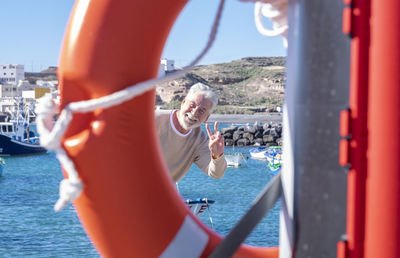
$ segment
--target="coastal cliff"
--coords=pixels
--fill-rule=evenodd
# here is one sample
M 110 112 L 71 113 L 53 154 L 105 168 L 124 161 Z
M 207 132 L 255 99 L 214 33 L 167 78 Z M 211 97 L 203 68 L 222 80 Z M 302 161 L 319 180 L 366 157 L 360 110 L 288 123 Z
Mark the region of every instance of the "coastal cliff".
M 199 82 L 210 86 L 220 97 L 219 103 L 215 112 L 222 114 L 252 114 L 260 112 L 275 112 L 276 108 L 282 106 L 284 97 L 285 73 L 285 57 L 247 57 L 227 63 L 197 66 L 183 77 L 157 86 L 156 91 L 157 96 L 156 99 L 157 104 L 167 109 L 178 108 L 190 87 L 194 84 Z
M 171 109 L 178 108 L 181 102 L 186 95 L 190 87 L 199 82 L 209 86 L 220 96 L 218 105 L 214 113 L 221 114 L 259 114 L 263 113 L 276 112 L 278 108 L 282 106 L 284 97 L 285 73 L 285 57 L 247 57 L 227 63 L 195 66 L 193 70 L 181 78 L 162 84 L 156 86 L 156 104 L 164 109 Z M 30 83 L 34 83 L 38 80 L 57 80 L 57 67 L 51 67 L 38 73 L 25 73 L 25 77 Z

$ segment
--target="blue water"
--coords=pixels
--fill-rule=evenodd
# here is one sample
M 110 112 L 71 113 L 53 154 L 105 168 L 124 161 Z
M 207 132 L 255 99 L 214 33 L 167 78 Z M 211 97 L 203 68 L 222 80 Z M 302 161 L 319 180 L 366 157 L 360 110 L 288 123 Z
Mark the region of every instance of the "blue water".
M 253 159 L 249 158 L 244 162 L 242 167 L 228 167 L 223 178 L 218 180 L 208 177 L 194 165 L 189 172 L 179 183 L 179 189 L 184 198 L 193 199 L 204 197 L 217 201 L 210 207 L 213 224 L 215 231 L 223 235 L 227 235 L 235 225 L 250 207 L 252 202 L 260 192 L 264 188 L 274 175 L 268 170 L 266 161 Z M 277 246 L 279 243 L 279 217 L 280 203 L 278 202 L 274 207 L 253 231 L 250 236 L 246 239 L 245 243 L 250 245 L 259 246 Z M 199 215 L 203 222 L 211 227 L 207 211 Z M 235 147 L 234 152 L 241 152 L 247 155 L 250 147 Z M 232 147 L 225 147 L 225 153 L 232 152 Z
M 62 176 L 58 161 L 53 153 L 48 153 L 42 155 L 18 157 L 4 157 L 6 163 L 3 174 L 0 178 L 0 257 L 98 257 L 97 251 L 93 247 L 80 224 L 72 205 L 70 205 L 60 213 L 53 212 L 53 206 L 58 197 L 58 186 Z
M 100 257 L 83 230 L 72 204 L 57 214 L 53 210 L 53 206 L 58 197 L 58 189 L 62 174 L 58 161 L 53 152 L 41 155 L 18 157 L 5 157 L 6 164 L 3 173 L 0 177 L 0 257 Z M 228 168 L 223 178 L 218 180 L 207 177 L 194 165 L 187 176 L 179 182 L 179 189 L 185 199 L 189 198 L 194 199 L 205 197 L 216 201 L 210 208 L 210 214 L 206 211 L 199 216 L 203 222 L 211 227 L 209 216 L 211 214 L 214 230 L 222 235 L 226 235 L 238 221 L 250 206 L 252 202 L 273 176 L 267 168 L 266 161 L 248 159 L 246 167 Z M 278 246 L 278 241 L 280 204 L 278 202 L 246 240 L 246 244 L 258 246 Z M 241 147 L 234 150 L 248 154 L 249 147 Z M 225 152 L 232 152 L 232 148 L 227 147 Z

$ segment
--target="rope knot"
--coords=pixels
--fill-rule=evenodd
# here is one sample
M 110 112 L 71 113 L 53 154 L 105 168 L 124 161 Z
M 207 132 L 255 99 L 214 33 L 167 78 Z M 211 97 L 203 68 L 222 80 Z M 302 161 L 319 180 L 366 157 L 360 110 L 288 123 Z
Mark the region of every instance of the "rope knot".
M 81 181 L 77 180 L 73 181 L 69 179 L 63 179 L 60 183 L 59 194 L 59 198 L 54 207 L 54 211 L 59 211 L 63 209 L 68 203 L 72 203 L 81 193 L 83 189 L 83 185 Z
M 255 23 L 258 30 L 262 35 L 272 37 L 280 35 L 283 37 L 284 45 L 286 49 L 288 45 L 287 39 L 288 35 L 288 22 L 287 18 L 288 0 L 263 0 L 260 2 L 256 2 L 254 11 L 255 19 Z M 273 26 L 273 30 L 266 29 L 263 24 L 262 20 L 262 16 L 270 19 Z
M 59 105 L 52 99 L 51 94 L 46 94 L 41 98 L 40 98 L 36 107 L 35 111 L 38 115 L 36 120 L 37 124 L 37 129 L 39 133 L 40 137 L 40 144 L 47 149 L 55 149 L 59 147 L 59 142 L 55 141 L 51 135 L 54 125 L 53 116 L 58 113 L 59 109 Z
M 59 106 L 54 99 L 53 101 L 51 94 L 47 93 L 43 96 L 43 97 L 38 100 L 38 104 L 36 105 L 35 112 L 39 115 L 46 116 L 44 117 L 52 116 L 57 113 L 58 113 L 59 109 Z

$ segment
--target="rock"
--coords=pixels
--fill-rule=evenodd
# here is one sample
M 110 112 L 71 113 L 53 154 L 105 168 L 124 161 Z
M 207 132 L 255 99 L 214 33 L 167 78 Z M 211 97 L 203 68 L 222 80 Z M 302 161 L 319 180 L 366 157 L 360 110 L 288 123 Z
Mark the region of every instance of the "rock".
M 278 137 L 279 136 L 277 132 L 275 127 L 274 127 L 270 129 L 270 131 L 269 135 Z
M 232 139 L 233 138 L 233 134 L 229 132 L 230 133 L 224 133 L 222 134 L 225 140 L 226 139 Z
M 257 144 L 258 144 L 258 146 L 264 145 L 264 142 L 262 138 L 256 138 L 255 140 L 254 138 L 254 143 Z
M 266 135 L 262 137 L 264 138 L 263 139 L 264 143 L 268 143 L 275 142 L 275 140 L 274 136 L 270 135 Z
M 263 126 L 263 130 L 265 131 L 270 128 L 271 128 L 271 125 L 269 123 L 265 123 Z
M 279 125 L 278 126 L 277 125 L 275 129 L 278 134 L 281 135 L 282 131 L 282 127 L 283 126 Z
M 236 126 L 229 126 L 231 127 L 224 128 L 220 130 L 221 132 L 221 134 L 229 133 L 233 134 L 234 132 L 235 131 L 236 131 L 238 127 Z
M 233 135 L 233 139 L 235 142 L 240 139 L 243 138 L 243 133 L 245 132 L 241 131 L 237 130 L 239 131 L 235 131 Z
M 266 128 L 263 132 L 263 135 L 270 135 L 270 131 L 271 129 L 270 128 Z
M 244 139 L 248 139 L 249 141 L 253 141 L 254 139 L 254 135 L 248 132 L 244 132 L 246 133 L 243 133 L 243 137 Z
M 247 139 L 243 139 L 245 138 L 241 139 L 240 139 L 236 142 L 237 146 L 247 146 L 251 144 L 251 142 Z
M 246 146 L 255 144 L 259 146 L 275 146 L 282 145 L 282 136 L 281 138 L 282 130 L 282 123 L 269 123 L 264 125 L 256 124 L 253 126 L 248 125 L 242 126 L 231 126 L 220 130 L 225 140 L 225 146 Z
M 245 131 L 252 134 L 255 134 L 257 130 L 257 127 L 247 127 Z
M 263 134 L 262 130 L 261 132 L 259 131 L 258 131 L 254 134 L 254 138 L 262 138 Z
M 225 145 L 226 146 L 233 146 L 235 143 L 233 139 L 224 139 Z
M 236 129 L 239 131 L 243 131 L 244 133 L 245 129 L 245 126 L 241 126 Z

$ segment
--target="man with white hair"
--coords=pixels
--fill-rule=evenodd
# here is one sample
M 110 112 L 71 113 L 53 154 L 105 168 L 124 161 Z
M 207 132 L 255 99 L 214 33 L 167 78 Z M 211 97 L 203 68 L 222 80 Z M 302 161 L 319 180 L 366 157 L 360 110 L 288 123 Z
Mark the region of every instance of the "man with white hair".
M 224 175 L 227 164 L 224 155 L 224 138 L 218 130 L 218 122 L 215 122 L 213 134 L 206 123 L 207 136 L 201 128 L 201 124 L 206 122 L 218 101 L 217 96 L 208 86 L 198 83 L 192 86 L 184 100 L 182 102 L 179 110 L 174 110 L 170 113 L 163 113 L 156 111 L 156 118 L 157 130 L 159 137 L 163 154 L 173 180 L 176 182 L 183 178 L 194 162 L 207 176 L 219 179 Z

